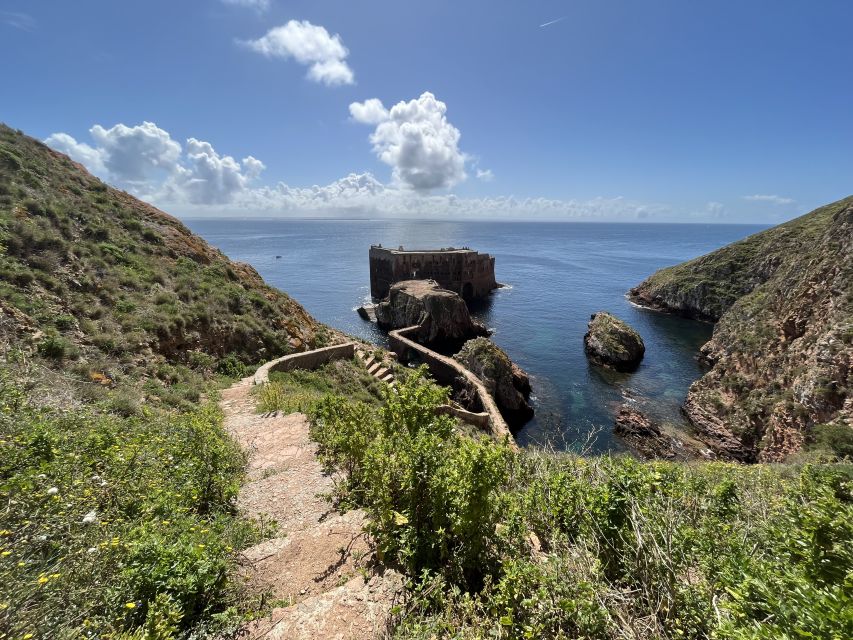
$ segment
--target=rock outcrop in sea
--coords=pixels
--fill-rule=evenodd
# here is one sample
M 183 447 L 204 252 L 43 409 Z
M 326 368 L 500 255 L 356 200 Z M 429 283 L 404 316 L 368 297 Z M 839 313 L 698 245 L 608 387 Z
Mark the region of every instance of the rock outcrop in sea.
M 512 427 L 520 427 L 533 417 L 534 411 L 528 401 L 531 391 L 531 386 L 527 373 L 510 360 L 506 353 L 486 337 L 479 337 L 466 342 L 454 358 L 479 378 L 496 401 L 504 417 Z
M 744 461 L 780 461 L 803 448 L 853 442 L 853 209 L 852 196 L 694 260 L 659 271 L 629 292 L 630 299 L 639 304 L 684 316 L 717 322 L 711 339 L 700 350 L 712 369 L 691 386 L 682 409 L 703 440 L 722 457 Z
M 641 336 L 626 323 L 610 314 L 605 312 L 599 312 L 592 315 L 588 327 L 588 331 L 584 337 L 584 347 L 588 358 L 597 364 L 621 371 L 630 371 L 636 368 L 642 359 L 645 352 L 645 347 Z
M 471 318 L 465 300 L 458 294 L 443 288 L 433 280 L 410 280 L 396 283 L 391 287 L 388 299 L 376 305 L 375 312 L 378 325 L 385 329 L 398 329 L 415 325 L 420 325 L 418 341 L 427 344 L 439 342 L 463 341 L 477 336 L 484 336 L 489 333 L 484 326 Z

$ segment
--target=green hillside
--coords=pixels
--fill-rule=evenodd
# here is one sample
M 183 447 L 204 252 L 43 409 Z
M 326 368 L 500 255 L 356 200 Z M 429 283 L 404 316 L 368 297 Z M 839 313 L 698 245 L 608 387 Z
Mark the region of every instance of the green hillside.
M 645 306 L 716 322 L 712 338 L 702 351 L 713 369 L 691 388 L 683 408 L 703 438 L 722 455 L 741 460 L 781 460 L 805 448 L 818 448 L 841 454 L 853 455 L 853 306 L 853 197 L 849 197 L 699 258 L 657 272 L 629 293 L 633 300 Z
M 257 524 L 240 518 L 233 505 L 243 477 L 244 455 L 222 428 L 222 415 L 213 402 L 222 383 L 246 374 L 250 365 L 293 351 L 322 345 L 333 336 L 285 294 L 266 285 L 250 266 L 232 262 L 172 217 L 101 182 L 72 161 L 19 132 L 0 125 L 0 502 L 0 638 L 166 638 L 213 634 L 234 626 L 254 605 L 250 594 L 229 580 L 240 550 L 264 533 Z

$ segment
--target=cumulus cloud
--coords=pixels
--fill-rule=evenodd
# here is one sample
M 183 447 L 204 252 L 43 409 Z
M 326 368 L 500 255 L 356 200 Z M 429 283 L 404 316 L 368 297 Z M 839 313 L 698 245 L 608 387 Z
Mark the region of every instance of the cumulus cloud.
M 172 172 L 181 154 L 181 145 L 172 139 L 168 132 L 160 128 L 155 124 L 147 121 L 140 125 L 129 127 L 123 124 L 118 124 L 108 129 L 96 124 L 90 130 L 90 135 L 102 155 L 104 164 L 110 175 L 121 181 L 128 182 L 143 181 L 158 171 Z
M 360 103 L 355 101 L 349 105 L 349 110 L 353 120 L 362 124 L 377 125 L 382 122 L 386 121 L 389 117 L 389 113 L 380 100 L 373 98 Z
M 55 133 L 48 137 L 45 141 L 47 145 L 56 150 L 67 155 L 73 160 L 83 165 L 92 173 L 100 177 L 104 178 L 108 177 L 108 173 L 104 164 L 103 151 L 95 148 L 85 143 L 79 142 L 71 136 L 65 133 Z
M 370 138 L 374 151 L 380 160 L 391 167 L 394 181 L 397 185 L 412 189 L 417 192 L 427 192 L 434 189 L 451 187 L 466 179 L 465 166 L 466 156 L 459 148 L 460 131 L 449 122 L 446 117 L 447 105 L 429 92 L 424 92 L 419 98 L 408 101 L 401 101 L 386 111 L 380 100 L 374 99 L 350 104 L 350 113 L 355 121 L 377 125 Z
M 482 170 L 478 168 L 476 171 L 476 177 L 480 180 L 487 182 L 493 181 L 494 177 L 493 172 L 489 169 Z
M 265 167 L 261 161 L 249 155 L 240 162 L 230 156 L 218 154 L 210 143 L 193 138 L 187 139 L 185 153 L 180 143 L 172 139 L 169 133 L 149 121 L 130 128 L 122 123 L 108 129 L 96 124 L 89 131 L 95 146 L 78 141 L 66 133 L 54 133 L 46 139 L 45 143 L 84 165 L 93 173 L 119 185 L 138 195 L 152 200 L 163 199 L 194 204 L 218 204 L 230 202 L 236 194 L 246 189 L 258 177 Z
M 281 182 L 271 185 L 256 184 L 265 168 L 262 161 L 250 155 L 240 160 L 216 150 L 211 143 L 191 137 L 182 145 L 152 122 L 131 127 L 120 124 L 108 129 L 97 125 L 91 128 L 92 144 L 77 141 L 66 133 L 53 133 L 45 143 L 69 155 L 109 181 L 158 206 L 181 215 L 279 215 L 431 217 L 448 218 L 469 217 L 499 218 L 590 219 L 610 220 L 666 217 L 670 211 L 664 207 L 633 202 L 620 198 L 599 198 L 585 201 L 505 197 L 479 198 L 461 198 L 451 193 L 427 193 L 398 182 L 384 184 L 370 173 L 352 173 L 328 184 L 300 187 Z M 434 129 L 443 118 L 443 107 L 401 103 L 407 110 L 406 115 L 432 109 L 442 114 L 431 122 Z M 418 116 L 394 120 L 394 107 L 388 112 L 387 123 L 419 122 Z M 139 153 L 143 158 L 131 161 L 131 153 Z M 435 163 L 426 162 L 425 166 L 431 169 Z M 436 132 L 429 135 L 441 138 Z
M 260 11 L 264 11 L 268 9 L 270 5 L 270 0 L 221 0 L 224 4 L 248 8 L 254 9 Z
M 272 29 L 259 39 L 246 41 L 243 44 L 252 50 L 268 57 L 275 57 L 294 60 L 309 67 L 307 77 L 316 82 L 331 86 L 354 83 L 354 73 L 345 60 L 349 53 L 338 34 L 332 35 L 322 26 L 314 25 L 307 21 L 290 20 L 287 24 Z
M 764 202 L 779 205 L 786 205 L 795 203 L 795 199 L 784 197 L 777 195 L 767 195 L 758 194 L 743 196 L 744 200 L 756 202 Z

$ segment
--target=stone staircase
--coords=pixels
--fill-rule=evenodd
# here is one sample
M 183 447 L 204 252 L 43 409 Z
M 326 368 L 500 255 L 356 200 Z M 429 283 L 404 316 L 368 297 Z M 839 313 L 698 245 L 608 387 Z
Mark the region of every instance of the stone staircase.
M 357 346 L 355 350 L 356 355 L 362 362 L 372 376 L 392 386 L 396 386 L 397 383 L 392 370 L 392 363 L 391 356 L 387 355 L 384 359 L 377 359 L 376 356 L 365 351 L 361 346 Z

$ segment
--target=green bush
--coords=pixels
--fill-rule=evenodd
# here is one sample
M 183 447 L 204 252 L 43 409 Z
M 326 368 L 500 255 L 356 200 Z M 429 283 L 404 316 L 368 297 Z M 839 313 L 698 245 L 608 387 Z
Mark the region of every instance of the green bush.
M 344 503 L 364 507 L 371 516 L 370 530 L 385 561 L 404 565 L 411 579 L 410 599 L 398 623 L 396 638 L 527 638 L 853 638 L 853 500 L 850 467 L 835 465 L 777 468 L 714 464 L 643 463 L 623 456 L 588 460 L 569 454 L 517 453 L 487 438 L 474 440 L 457 435 L 450 420 L 434 415 L 445 394 L 418 375 L 388 392 L 381 408 L 328 396 L 313 409 L 311 430 L 325 465 L 344 473 L 337 497 Z
M 223 431 L 219 409 L 209 405 L 184 414 L 153 414 L 128 418 L 82 410 L 53 411 L 31 406 L 25 391 L 12 381 L 12 374 L 0 370 L 0 497 L 5 507 L 0 512 L 0 637 L 17 638 L 127 637 L 120 634 L 146 631 L 151 638 L 185 637 L 188 630 L 207 625 L 230 607 L 236 586 L 226 580 L 236 561 L 235 552 L 257 538 L 252 524 L 238 518 L 233 507 L 244 465 L 244 456 Z
M 47 358 L 51 358 L 57 360 L 61 360 L 72 352 L 71 344 L 54 330 L 49 330 L 38 344 L 37 347 L 39 354 Z

